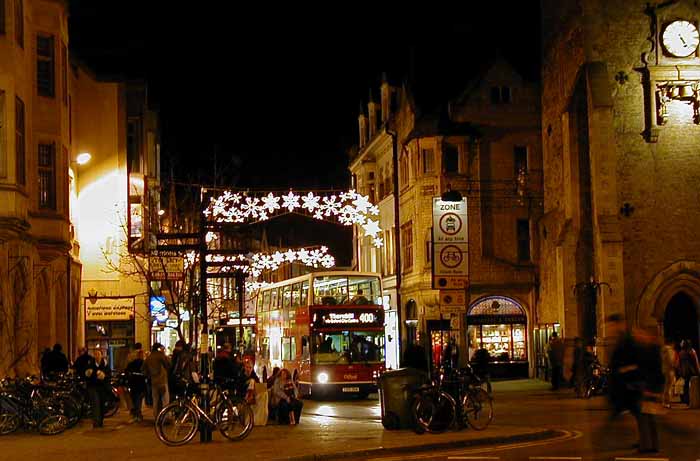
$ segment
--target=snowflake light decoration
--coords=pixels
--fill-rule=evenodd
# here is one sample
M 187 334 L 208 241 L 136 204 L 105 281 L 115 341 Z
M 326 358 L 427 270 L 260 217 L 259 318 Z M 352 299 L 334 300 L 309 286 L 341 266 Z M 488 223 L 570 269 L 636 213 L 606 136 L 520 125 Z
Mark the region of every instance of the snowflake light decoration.
M 318 267 L 331 268 L 335 266 L 335 258 L 328 253 L 328 248 L 322 245 L 321 247 L 309 250 L 302 248 L 298 250 L 277 251 L 271 254 L 263 253 L 256 253 L 248 256 L 244 255 L 225 256 L 217 255 L 207 255 L 207 262 L 226 262 L 232 264 L 220 267 L 220 272 L 228 272 L 239 269 L 255 278 L 259 277 L 263 271 L 270 271 L 278 269 L 282 264 L 296 262 L 300 262 L 309 267 Z
M 344 225 L 349 226 L 356 224 L 364 229 L 366 235 L 371 236 L 374 246 L 378 248 L 384 245 L 378 220 L 379 208 L 371 203 L 368 196 L 362 195 L 353 190 L 336 194 L 321 195 L 310 192 L 303 194 L 298 194 L 290 190 L 286 195 L 276 195 L 271 192 L 259 197 L 236 192 L 226 191 L 218 197 L 210 199 L 210 203 L 204 213 L 207 218 L 219 222 L 243 223 L 250 221 L 260 222 L 271 218 L 276 214 L 291 212 L 305 213 L 319 220 L 335 220 Z

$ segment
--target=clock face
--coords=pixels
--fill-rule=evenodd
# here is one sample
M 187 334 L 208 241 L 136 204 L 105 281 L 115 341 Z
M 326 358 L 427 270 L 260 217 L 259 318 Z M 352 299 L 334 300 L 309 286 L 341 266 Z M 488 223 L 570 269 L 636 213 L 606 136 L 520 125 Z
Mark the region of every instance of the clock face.
M 700 35 L 696 26 L 689 21 L 681 20 L 670 22 L 663 32 L 662 39 L 664 47 L 670 54 L 676 57 L 687 57 L 693 54 L 696 50 L 700 41 Z

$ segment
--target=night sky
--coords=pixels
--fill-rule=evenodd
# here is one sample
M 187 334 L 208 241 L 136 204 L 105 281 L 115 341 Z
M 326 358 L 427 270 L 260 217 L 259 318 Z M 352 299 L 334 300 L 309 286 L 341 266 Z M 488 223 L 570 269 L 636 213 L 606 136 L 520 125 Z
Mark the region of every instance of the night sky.
M 530 78 L 539 77 L 539 1 L 459 2 L 460 9 L 403 8 L 392 11 L 367 8 L 356 2 L 341 8 L 335 2 L 304 7 L 298 1 L 290 8 L 266 3 L 259 7 L 241 7 L 242 2 L 201 2 L 182 4 L 157 0 L 70 0 L 70 51 L 101 75 L 147 79 L 151 101 L 161 114 L 163 179 L 167 181 L 172 166 L 177 181 L 267 189 L 344 188 L 349 185 L 347 148 L 357 143 L 357 118 L 361 100 L 366 105 L 371 87 L 376 101 L 382 73 L 386 72 L 392 85 L 409 80 L 425 101 L 443 101 L 460 93 L 477 68 L 500 52 Z
M 72 52 L 101 74 L 147 79 L 152 101 L 161 112 L 163 153 L 166 171 L 172 162 L 177 179 L 211 183 L 214 179 L 214 156 L 216 151 L 218 183 L 261 188 L 346 186 L 348 181 L 346 149 L 357 142 L 357 118 L 360 100 L 366 103 L 370 87 L 377 97 L 382 72 L 387 72 L 391 83 L 400 84 L 414 68 L 413 79 L 426 93 L 458 92 L 477 64 L 500 51 L 524 71 L 537 76 L 539 53 L 539 14 L 537 1 L 459 2 L 467 7 L 438 9 L 362 10 L 357 2 L 342 9 L 333 4 L 304 8 L 297 2 L 289 9 L 266 3 L 260 8 L 242 7 L 240 2 L 200 2 L 185 4 L 155 0 L 70 0 L 70 44 Z

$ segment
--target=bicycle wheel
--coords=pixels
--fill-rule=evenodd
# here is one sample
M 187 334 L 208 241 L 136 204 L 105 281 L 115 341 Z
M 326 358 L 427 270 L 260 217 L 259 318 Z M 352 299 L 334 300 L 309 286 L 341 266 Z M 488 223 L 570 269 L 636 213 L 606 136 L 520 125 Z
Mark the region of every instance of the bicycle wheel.
M 2 412 L 0 415 L 0 435 L 7 435 L 17 431 L 21 424 L 20 417 L 14 413 Z
M 158 438 L 161 442 L 169 446 L 179 446 L 188 443 L 195 435 L 198 429 L 199 417 L 195 410 L 190 407 L 187 403 L 175 402 L 164 407 L 157 416 L 155 423 L 155 431 Z
M 65 431 L 68 425 L 68 418 L 61 414 L 50 414 L 42 419 L 39 424 L 38 428 L 41 435 L 56 435 L 61 433 Z
M 66 395 L 64 396 L 58 397 L 55 405 L 58 409 L 67 419 L 67 427 L 70 428 L 74 427 L 79 421 L 81 417 L 81 410 L 78 403 L 71 396 Z
M 414 401 L 413 408 L 414 421 L 424 430 L 431 433 L 439 433 L 443 432 L 453 425 L 456 413 L 456 406 L 453 399 L 449 395 L 442 391 L 430 391 L 422 394 Z
M 467 423 L 475 430 L 483 430 L 489 425 L 493 418 L 493 409 L 492 400 L 486 391 L 478 387 L 475 391 L 465 395 L 463 403 L 463 413 Z
M 246 402 L 242 401 L 234 403 L 230 401 L 223 400 L 216 406 L 216 415 L 217 427 L 222 434 L 228 439 L 234 441 L 243 439 L 247 437 L 254 427 L 254 419 L 252 410 Z

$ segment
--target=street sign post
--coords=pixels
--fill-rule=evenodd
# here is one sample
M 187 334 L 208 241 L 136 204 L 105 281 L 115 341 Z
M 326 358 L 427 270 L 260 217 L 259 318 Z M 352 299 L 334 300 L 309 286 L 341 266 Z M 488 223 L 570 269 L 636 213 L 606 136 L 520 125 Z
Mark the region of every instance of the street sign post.
M 444 201 L 436 196 L 433 200 L 433 225 L 432 229 L 433 263 L 432 285 L 434 289 L 449 290 L 465 290 L 468 284 L 468 243 L 467 202 L 465 197 L 460 201 Z

